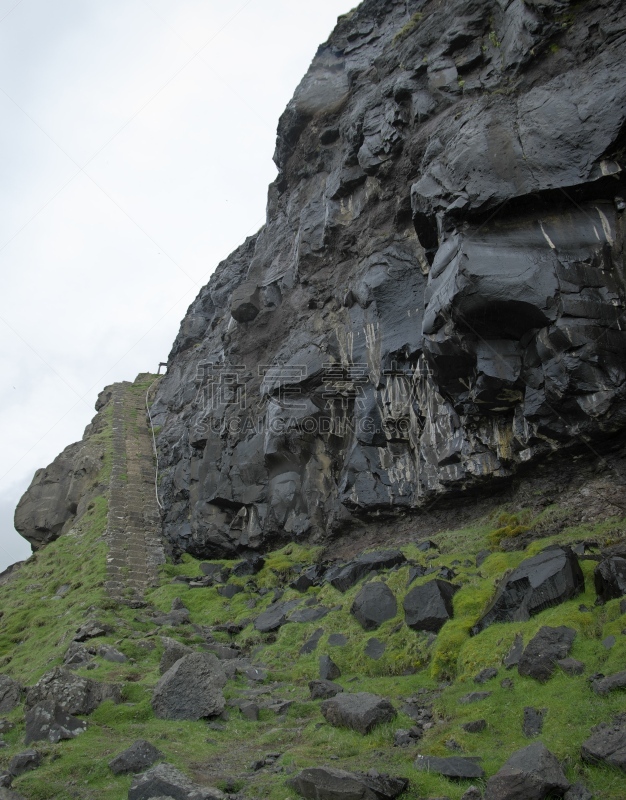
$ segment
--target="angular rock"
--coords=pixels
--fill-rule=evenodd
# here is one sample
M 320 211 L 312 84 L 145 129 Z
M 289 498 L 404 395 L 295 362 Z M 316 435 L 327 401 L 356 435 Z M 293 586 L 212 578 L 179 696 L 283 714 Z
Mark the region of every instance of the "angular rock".
M 436 579 L 414 588 L 405 596 L 403 603 L 406 624 L 414 630 L 429 631 L 437 633 L 441 628 L 453 615 L 452 598 L 458 587 L 440 579 Z
M 247 701 L 239 704 L 239 708 L 242 715 L 247 719 L 251 721 L 259 721 L 259 716 L 260 710 L 258 704 L 251 701 Z
M 531 707 L 525 707 L 522 725 L 523 734 L 527 738 L 533 738 L 539 735 L 543 728 L 544 719 L 547 709 L 538 709 Z
M 323 700 L 329 699 L 344 691 L 340 685 L 329 680 L 313 680 L 308 683 L 310 694 L 310 700 L 316 700 L 320 699 Z
M 107 645 L 103 645 L 97 648 L 97 655 L 104 659 L 106 661 L 114 663 L 124 663 L 128 661 L 127 657 L 122 652 L 111 646 Z
M 572 658 L 565 658 L 557 661 L 557 666 L 567 674 L 572 676 L 577 675 L 582 675 L 585 670 L 585 664 L 582 662 Z
M 484 669 L 474 677 L 474 682 L 478 684 L 483 684 L 496 677 L 498 673 L 498 669 L 491 667 Z
M 18 706 L 21 701 L 21 694 L 22 690 L 20 684 L 7 675 L 0 675 L 0 713 L 8 713 Z
M 503 660 L 503 664 L 508 670 L 518 665 L 524 649 L 523 636 L 520 634 L 516 634 L 514 641 L 509 651 Z
M 164 646 L 164 650 L 160 661 L 159 668 L 161 676 L 166 672 L 181 658 L 192 653 L 193 649 L 169 637 L 160 637 Z
M 264 633 L 268 633 L 278 629 L 288 622 L 288 614 L 300 604 L 301 600 L 292 600 L 285 602 L 276 602 L 272 604 L 261 614 L 257 618 L 254 623 L 255 628 L 260 632 Z
M 399 550 L 387 550 L 363 554 L 353 561 L 343 566 L 330 568 L 324 579 L 341 592 L 345 592 L 371 571 L 388 569 L 406 562 L 405 556 Z
M 300 649 L 299 654 L 302 655 L 306 655 L 311 653 L 315 651 L 320 640 L 324 634 L 324 628 L 319 628 L 314 632 L 308 640 L 304 643 Z
M 322 655 L 319 659 L 319 663 L 320 679 L 324 681 L 332 681 L 341 676 L 341 671 L 335 662 L 327 655 Z
M 336 727 L 347 727 L 365 735 L 378 725 L 392 720 L 396 717 L 396 712 L 392 705 L 387 699 L 368 693 L 357 693 L 351 694 L 343 693 L 323 702 L 321 706 L 321 711 L 328 723 Z
M 449 757 L 438 757 L 419 755 L 414 763 L 415 768 L 421 771 L 433 772 L 452 779 L 470 779 L 481 778 L 485 776 L 484 771 L 479 763 L 480 759 L 455 756 Z
M 331 646 L 341 647 L 347 645 L 348 639 L 346 635 L 339 633 L 329 634 L 328 641 L 328 645 Z
M 407 779 L 378 774 L 374 775 L 359 773 L 353 773 L 329 767 L 316 767 L 306 769 L 287 783 L 301 796 L 307 800 L 391 800 L 404 792 L 409 785 Z
M 494 776 L 488 780 L 485 792 L 485 800 L 545 800 L 552 792 L 561 796 L 570 786 L 556 757 L 540 742 L 536 742 L 514 753 Z
M 563 800 L 593 800 L 593 795 L 583 784 L 577 783 L 568 790 L 563 797 Z
M 265 560 L 259 553 L 253 553 L 248 555 L 241 561 L 234 565 L 231 574 L 236 577 L 244 577 L 258 574 L 263 568 L 265 564 Z
M 121 703 L 121 691 L 119 685 L 102 683 L 76 675 L 64 667 L 58 667 L 43 675 L 36 685 L 27 690 L 25 705 L 26 711 L 37 705 L 49 702 L 60 707 L 66 713 L 72 715 L 88 715 L 102 703 L 110 699 L 115 703 Z
M 58 705 L 52 701 L 48 700 L 36 705 L 27 711 L 25 717 L 25 743 L 30 744 L 31 742 L 45 740 L 55 743 L 61 740 L 75 738 L 87 729 L 87 723 L 74 717 L 67 713 Z
M 494 622 L 527 621 L 533 615 L 545 609 L 559 604 L 574 597 L 584 591 L 584 577 L 577 558 L 569 547 L 554 547 L 546 550 L 533 557 L 526 560 L 505 579 L 498 588 L 493 603 L 487 612 L 473 628 L 472 633 L 477 634 Z
M 626 689 L 626 670 L 602 678 L 592 682 L 592 688 L 595 693 L 601 695 L 606 695 L 613 691 L 621 689 Z
M 164 756 L 157 748 L 145 740 L 139 739 L 133 743 L 130 747 L 120 753 L 109 762 L 109 767 L 114 774 L 138 773 L 149 768 L 158 760 L 162 759 Z
M 581 753 L 583 760 L 593 764 L 605 763 L 626 773 L 626 717 L 622 715 L 611 724 L 603 723 L 592 729 L 592 735 L 582 744 Z
M 87 646 L 73 641 L 69 646 L 64 657 L 64 665 L 71 669 L 76 669 L 83 668 L 92 661 L 97 652 L 95 646 Z
M 30 749 L 15 755 L 11 760 L 8 767 L 9 773 L 15 777 L 17 777 L 28 771 L 38 768 L 42 762 L 42 755 L 36 750 Z
M 318 563 L 307 568 L 300 573 L 297 578 L 292 581 L 289 586 L 297 591 L 304 593 L 313 586 L 318 585 L 321 581 L 325 571 L 323 566 Z
M 233 583 L 229 583 L 223 586 L 219 586 L 216 591 L 219 595 L 228 599 L 231 599 L 238 594 L 244 592 L 244 588 L 237 584 Z
M 373 581 L 365 584 L 357 594 L 350 610 L 352 614 L 366 631 L 376 630 L 383 622 L 394 618 L 397 613 L 397 601 L 391 589 L 384 583 L 380 581 Z
M 195 784 L 176 768 L 169 764 L 160 764 L 141 775 L 134 778 L 128 793 L 128 800 L 149 800 L 160 797 L 166 797 L 175 800 L 224 800 L 224 794 L 216 789 L 206 789 Z
M 325 617 L 330 612 L 329 608 L 322 606 L 314 606 L 308 608 L 296 610 L 290 614 L 287 621 L 297 623 L 307 623 L 317 621 Z
M 477 733 L 485 730 L 487 726 L 487 722 L 483 719 L 477 720 L 465 723 L 461 726 L 466 732 L 471 733 Z
M 518 664 L 518 671 L 520 675 L 532 677 L 541 682 L 545 682 L 552 676 L 558 661 L 567 657 L 572 646 L 576 633 L 574 629 L 563 626 L 555 628 L 544 625 L 526 647 Z
M 212 653 L 192 653 L 178 660 L 161 678 L 154 689 L 152 697 L 152 706 L 156 716 L 163 719 L 178 719 L 195 720 L 219 715 L 224 710 L 225 702 L 222 690 L 226 683 L 226 676 L 217 658 Z
M 618 556 L 613 556 L 604 560 L 598 565 L 594 571 L 594 582 L 597 595 L 599 599 L 605 602 L 610 600 L 622 597 L 626 595 L 626 558 Z
M 471 692 L 459 698 L 459 704 L 470 704 L 484 700 L 491 696 L 492 692 Z
M 74 639 L 75 642 L 83 642 L 93 638 L 105 636 L 112 632 L 113 628 L 110 625 L 102 623 L 96 620 L 91 620 L 86 623 L 77 629 Z

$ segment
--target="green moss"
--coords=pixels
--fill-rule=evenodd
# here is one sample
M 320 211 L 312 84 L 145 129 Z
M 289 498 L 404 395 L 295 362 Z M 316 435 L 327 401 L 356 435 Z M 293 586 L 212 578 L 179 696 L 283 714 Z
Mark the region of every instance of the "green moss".
M 396 33 L 393 39 L 394 43 L 398 43 L 408 36 L 416 28 L 425 15 L 421 12 L 416 12 L 411 17 L 407 23 Z

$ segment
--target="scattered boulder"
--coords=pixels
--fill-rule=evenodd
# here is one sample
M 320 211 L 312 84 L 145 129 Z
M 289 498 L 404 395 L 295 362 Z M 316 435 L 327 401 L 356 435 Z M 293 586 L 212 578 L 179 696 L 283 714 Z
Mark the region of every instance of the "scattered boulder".
M 338 590 L 344 592 L 348 590 L 367 574 L 372 571 L 392 568 L 405 562 L 407 558 L 398 550 L 387 550 L 363 554 L 350 563 L 330 568 L 325 575 L 325 580 Z
M 514 641 L 509 651 L 503 660 L 503 664 L 508 670 L 518 665 L 524 649 L 523 635 L 518 633 L 515 637 Z
M 340 685 L 329 680 L 313 680 L 309 682 L 310 698 L 312 700 L 322 700 L 329 699 L 337 695 L 338 693 L 343 692 L 343 688 Z
M 64 667 L 57 667 L 44 675 L 37 683 L 27 691 L 25 705 L 27 711 L 35 706 L 49 702 L 58 706 L 69 715 L 87 715 L 94 711 L 99 705 L 107 700 L 111 700 L 115 703 L 121 703 L 121 690 L 118 685 L 101 683 L 94 680 L 79 676 Z
M 224 796 L 218 789 L 205 789 L 195 784 L 182 773 L 170 764 L 161 764 L 136 777 L 131 784 L 128 795 L 128 800 L 155 800 L 159 797 L 169 798 L 173 800 L 223 800 Z
M 478 788 L 474 786 L 470 786 L 462 796 L 460 800 L 482 800 L 482 792 Z
M 302 609 L 297 609 L 290 614 L 287 621 L 297 623 L 306 623 L 318 621 L 323 618 L 332 610 L 324 606 L 319 605 Z
M 97 652 L 95 646 L 89 646 L 73 641 L 68 648 L 64 657 L 64 665 L 71 669 L 83 668 L 92 661 Z
M 239 704 L 239 708 L 242 715 L 247 719 L 255 722 L 259 720 L 260 709 L 257 703 L 250 701 L 245 701 Z
M 301 600 L 292 600 L 285 602 L 277 602 L 273 603 L 261 614 L 257 618 L 254 623 L 255 628 L 260 632 L 264 633 L 268 633 L 278 629 L 287 622 L 288 614 L 300 604 Z
M 191 648 L 169 637 L 160 637 L 164 646 L 164 650 L 159 665 L 160 674 L 162 675 L 166 672 L 181 658 L 194 652 Z
M 482 778 L 486 775 L 479 763 L 480 759 L 476 758 L 455 756 L 449 757 L 438 757 L 419 755 L 413 765 L 420 771 L 433 772 L 452 779 L 467 779 Z
M 232 569 L 232 575 L 236 577 L 241 577 L 252 576 L 260 572 L 263 568 L 265 564 L 265 560 L 259 553 L 250 553 L 241 561 L 234 565 Z
M 564 795 L 564 800 L 593 800 L 593 796 L 582 783 L 577 783 L 571 787 Z
M 328 640 L 328 645 L 330 646 L 341 647 L 346 645 L 348 641 L 347 635 L 340 633 L 334 633 L 329 635 Z
M 352 614 L 366 631 L 375 630 L 384 622 L 394 618 L 397 613 L 397 601 L 391 589 L 381 581 L 373 581 L 364 585 L 357 595 L 350 610 Z
M 540 734 L 543 728 L 544 718 L 547 711 L 547 708 L 539 709 L 531 707 L 525 707 L 522 726 L 524 736 L 528 738 L 534 738 Z
M 21 700 L 21 695 L 22 689 L 19 683 L 18 683 L 9 676 L 4 674 L 0 676 L 0 713 L 8 713 L 17 707 Z
M 492 692 L 470 692 L 460 698 L 458 702 L 461 704 L 470 704 L 484 700 L 491 696 Z
M 318 628 L 305 643 L 301 646 L 299 653 L 301 655 L 306 655 L 311 653 L 316 650 L 320 640 L 324 633 L 324 628 Z
M 321 706 L 321 711 L 328 723 L 336 727 L 346 727 L 355 730 L 364 736 L 379 724 L 391 721 L 395 718 L 396 712 L 389 700 L 370 693 L 341 693 L 330 699 L 323 702 Z
M 9 773 L 15 777 L 17 777 L 28 771 L 38 768 L 41 764 L 42 758 L 41 754 L 37 751 L 31 749 L 15 755 L 10 761 L 8 769 Z
M 245 674 L 247 678 L 251 681 L 261 683 L 267 680 L 268 674 L 267 669 L 260 667 L 252 667 L 252 666 L 245 669 Z
M 353 773 L 328 767 L 315 767 L 303 770 L 299 775 L 289 781 L 289 785 L 300 795 L 308 800 L 391 800 L 405 791 L 408 786 L 407 779 L 378 774 Z
M 562 795 L 570 786 L 556 757 L 540 742 L 536 742 L 514 753 L 494 776 L 488 780 L 485 793 L 485 800 L 543 800 L 553 793 Z
M 57 704 L 49 700 L 35 706 L 27 711 L 25 717 L 25 743 L 30 744 L 31 742 L 45 740 L 56 743 L 62 740 L 75 738 L 86 730 L 87 723 L 67 713 Z
M 557 660 L 558 667 L 570 676 L 581 675 L 585 672 L 585 664 L 578 660 L 571 658 Z
M 224 710 L 225 702 L 222 690 L 226 682 L 226 676 L 223 669 L 215 655 L 211 653 L 192 653 L 178 660 L 161 678 L 154 689 L 152 697 L 152 706 L 156 716 L 163 719 L 178 719 L 195 720 L 218 715 Z
M 96 620 L 90 620 L 78 628 L 73 640 L 76 642 L 83 642 L 93 638 L 105 636 L 113 632 L 114 629 L 108 624 L 101 623 Z
M 386 643 L 376 638 L 370 638 L 367 642 L 364 652 L 367 657 L 373 660 L 379 660 L 384 654 L 386 650 Z
M 466 732 L 471 733 L 476 733 L 481 732 L 486 729 L 487 723 L 485 719 L 480 719 L 478 720 L 472 721 L 465 723 L 461 726 Z
M 97 651 L 97 655 L 104 659 L 106 661 L 114 663 L 124 663 L 128 661 L 127 657 L 122 652 L 111 646 L 107 645 L 101 645 Z
M 415 630 L 437 632 L 453 615 L 452 597 L 459 588 L 448 582 L 439 579 L 435 579 L 420 586 L 414 587 L 406 596 L 403 603 L 406 625 Z
M 597 595 L 599 599 L 605 602 L 613 599 L 620 598 L 626 595 L 626 558 L 618 556 L 613 556 L 602 561 L 596 568 L 594 572 L 594 582 Z
M 533 557 L 523 561 L 521 565 L 503 580 L 488 611 L 472 629 L 474 636 L 494 622 L 527 621 L 533 615 L 545 609 L 559 604 L 568 600 L 584 591 L 584 577 L 577 558 L 570 547 L 552 547 Z
M 545 682 L 552 676 L 558 661 L 567 658 L 577 632 L 573 629 L 565 626 L 554 628 L 544 625 L 526 647 L 518 664 L 518 671 L 520 675 L 532 677 L 541 682 Z
M 152 622 L 159 626 L 175 627 L 190 623 L 190 615 L 188 610 L 184 605 L 181 598 L 177 597 L 173 599 L 170 612 L 157 614 L 152 618 Z
M 606 763 L 626 773 L 626 715 L 622 714 L 611 724 L 603 723 L 592 729 L 592 735 L 582 744 L 581 753 L 583 760 L 593 764 Z
M 112 759 L 109 763 L 109 767 L 114 774 L 138 773 L 149 768 L 153 764 L 164 757 L 158 749 L 148 742 L 140 739 L 136 741 L 128 748 Z
M 327 655 L 323 655 L 319 657 L 320 679 L 324 681 L 332 681 L 340 677 L 341 677 L 341 671 L 335 662 Z
M 601 695 L 605 695 L 615 690 L 622 689 L 626 689 L 626 671 L 622 671 L 612 675 L 598 679 L 592 682 L 592 688 L 595 693 Z
M 480 672 L 474 677 L 474 682 L 478 684 L 483 684 L 496 677 L 498 673 L 498 669 L 491 667 L 484 669 Z
M 297 591 L 304 593 L 313 586 L 319 584 L 324 574 L 324 568 L 319 564 L 315 564 L 302 571 L 297 578 L 292 581 L 289 586 Z

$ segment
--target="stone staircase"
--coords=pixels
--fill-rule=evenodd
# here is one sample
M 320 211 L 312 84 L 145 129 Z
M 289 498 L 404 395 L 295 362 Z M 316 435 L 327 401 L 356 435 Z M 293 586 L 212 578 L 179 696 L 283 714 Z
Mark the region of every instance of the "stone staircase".
M 158 585 L 158 565 L 165 562 L 159 509 L 155 493 L 155 471 L 151 432 L 146 420 L 145 397 L 147 388 L 154 376 L 142 374 L 132 383 L 126 382 L 115 384 L 112 391 L 113 417 L 112 465 L 107 530 L 106 535 L 108 546 L 106 589 L 110 595 L 117 600 L 131 605 L 142 602 L 146 588 Z

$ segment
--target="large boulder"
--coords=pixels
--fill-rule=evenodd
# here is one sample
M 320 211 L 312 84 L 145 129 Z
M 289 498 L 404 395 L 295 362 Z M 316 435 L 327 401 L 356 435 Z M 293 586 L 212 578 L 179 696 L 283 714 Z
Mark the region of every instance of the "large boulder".
M 75 715 L 87 715 L 96 709 L 99 705 L 107 700 L 111 700 L 115 703 L 121 702 L 121 690 L 118 685 L 101 683 L 94 680 L 79 676 L 64 667 L 57 667 L 44 675 L 37 683 L 27 691 L 25 705 L 27 711 L 37 705 L 49 702 L 57 705 L 68 714 Z
M 0 675 L 0 713 L 8 713 L 18 706 L 21 701 L 21 694 L 22 690 L 20 684 L 7 675 Z
M 128 748 L 112 759 L 109 763 L 109 767 L 114 774 L 138 773 L 149 768 L 157 761 L 163 758 L 163 754 L 158 749 L 148 742 L 140 739 L 136 741 Z
M 314 767 L 305 769 L 294 778 L 289 781 L 289 785 L 300 795 L 307 800 L 391 800 L 401 794 L 408 786 L 408 779 L 381 775 L 372 776 L 362 773 L 353 773 L 330 767 Z
M 166 672 L 181 658 L 192 653 L 193 649 L 185 645 L 172 638 L 163 636 L 161 638 L 164 648 L 159 667 L 160 674 L 162 675 Z
M 374 581 L 364 585 L 356 596 L 351 608 L 351 613 L 366 631 L 377 629 L 382 623 L 395 617 L 397 612 L 397 601 L 391 589 L 384 583 L 380 581 Z
M 495 622 L 526 621 L 533 615 L 545 609 L 559 604 L 574 597 L 584 591 L 584 577 L 577 558 L 570 547 L 552 547 L 525 561 L 503 580 L 497 591 L 491 607 L 473 628 L 471 633 L 476 634 Z
M 192 653 L 178 660 L 161 678 L 154 689 L 152 697 L 152 706 L 156 716 L 163 719 L 197 720 L 218 715 L 224 710 L 225 702 L 222 690 L 226 683 L 226 675 L 217 657 L 211 653 Z
M 436 579 L 411 589 L 404 599 L 403 604 L 406 624 L 414 630 L 427 631 L 437 633 L 441 628 L 453 615 L 453 609 L 452 598 L 458 587 L 446 581 Z
M 456 756 L 448 757 L 438 757 L 419 755 L 414 764 L 417 770 L 436 773 L 448 778 L 455 779 L 469 779 L 482 778 L 486 775 L 479 763 L 480 759 L 476 758 Z
M 86 730 L 87 723 L 69 714 L 60 706 L 51 700 L 47 700 L 35 706 L 27 711 L 25 717 L 25 743 L 28 744 L 34 741 L 46 740 L 56 744 L 59 740 L 75 738 Z
M 325 575 L 325 580 L 341 592 L 345 592 L 353 586 L 370 572 L 393 568 L 405 562 L 407 558 L 398 550 L 386 550 L 363 554 L 347 564 L 331 567 Z
M 573 629 L 563 626 L 555 628 L 544 625 L 526 647 L 519 661 L 518 670 L 520 675 L 532 677 L 541 682 L 547 681 L 552 675 L 556 668 L 558 661 L 567 658 L 577 632 Z
M 321 711 L 328 723 L 336 727 L 348 727 L 366 736 L 377 725 L 393 720 L 397 714 L 389 700 L 370 693 L 360 692 L 362 693 L 343 693 L 323 702 L 321 706 Z
M 133 781 L 128 793 L 128 800 L 155 800 L 159 797 L 166 797 L 172 800 L 223 800 L 224 796 L 219 790 L 203 788 L 195 784 L 176 768 L 169 764 L 160 764 L 145 773 L 136 777 Z
M 611 724 L 603 723 L 594 728 L 590 737 L 582 744 L 581 753 L 583 760 L 593 764 L 605 763 L 626 773 L 626 715 L 622 714 Z
M 570 785 L 556 757 L 540 742 L 536 742 L 514 753 L 494 776 L 488 780 L 485 792 L 485 800 L 544 800 L 552 796 L 562 796 Z
M 626 558 L 618 556 L 613 556 L 602 561 L 596 568 L 594 572 L 594 581 L 596 592 L 599 598 L 605 602 L 614 599 L 626 596 Z

